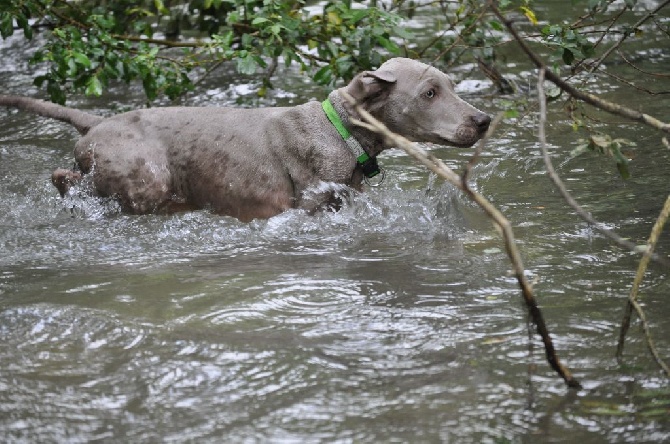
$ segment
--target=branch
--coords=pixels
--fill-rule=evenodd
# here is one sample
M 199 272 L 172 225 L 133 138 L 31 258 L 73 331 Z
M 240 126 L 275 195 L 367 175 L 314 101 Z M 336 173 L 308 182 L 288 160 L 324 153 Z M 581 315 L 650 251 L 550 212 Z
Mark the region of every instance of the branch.
M 648 265 L 651 254 L 654 249 L 666 221 L 670 215 L 670 195 L 669 195 L 659 215 L 650 235 L 644 255 L 639 264 L 622 321 L 619 340 L 616 354 L 617 358 L 621 358 L 623 351 L 625 336 L 630 325 L 631 315 L 634 308 L 640 319 L 649 350 L 657 363 L 669 378 L 670 376 L 670 369 L 664 362 L 660 356 L 653 342 L 645 314 L 637 300 L 639 287 Z
M 351 119 L 353 123 L 383 136 L 389 144 L 402 149 L 440 177 L 463 191 L 482 208 L 485 213 L 492 219 L 497 227 L 501 231 L 508 256 L 512 264 L 515 276 L 519 284 L 526 305 L 545 346 L 545 354 L 550 365 L 564 380 L 570 388 L 581 388 L 580 383 L 575 379 L 567 368 L 563 366 L 558 357 L 542 314 L 533 293 L 532 288 L 525 275 L 521 256 L 515 242 L 511 224 L 485 197 L 470 188 L 458 175 L 439 159 L 405 138 L 392 132 L 382 123 L 377 120 L 355 102 L 351 96 L 344 94 L 345 99 L 349 101 L 364 120 Z M 491 127 L 484 139 L 484 142 L 492 131 Z M 479 146 L 484 146 L 482 141 Z
M 578 216 L 594 227 L 601 233 L 618 245 L 627 249 L 633 252 L 640 253 L 638 245 L 619 236 L 614 232 L 608 229 L 601 223 L 594 218 L 591 214 L 584 210 L 568 191 L 565 185 L 558 175 L 551 161 L 546 145 L 545 127 L 546 119 L 546 99 L 543 84 L 546 71 L 543 66 L 539 71 L 537 87 L 540 112 L 538 136 L 545 165 L 548 175 L 568 205 L 574 209 Z M 654 261 L 662 264 L 667 267 L 670 267 L 670 261 L 666 258 L 657 255 L 650 252 L 649 255 Z M 641 252 L 646 255 L 646 251 Z
M 601 43 L 612 31 L 611 29 L 627 9 L 625 7 L 620 10 L 618 14 L 613 17 L 609 21 L 609 23 L 603 31 L 597 30 L 601 34 L 600 36 L 593 46 L 594 49 L 598 47 Z M 586 59 L 583 59 L 574 65 L 572 72 L 576 72 L 581 65 L 585 63 Z M 569 29 L 577 29 L 573 24 Z M 596 13 L 597 9 L 593 9 L 592 15 Z M 610 1 L 607 6 L 611 5 L 614 1 Z M 597 12 L 602 12 L 601 10 Z M 625 39 L 625 32 L 624 37 Z
M 645 93 L 651 95 L 661 95 L 670 94 L 670 90 L 653 91 L 643 87 L 637 85 L 631 81 L 624 78 L 616 75 L 611 72 L 603 71 L 603 74 L 616 80 L 617 81 L 637 90 Z
M 111 34 L 111 37 L 118 40 L 123 40 L 138 43 L 144 43 L 158 45 L 163 46 L 167 48 L 199 48 L 203 47 L 207 45 L 207 43 L 198 41 L 194 42 L 183 42 L 170 40 L 150 38 L 146 37 L 127 35 Z
M 623 59 L 625 63 L 635 70 L 649 76 L 665 78 L 670 78 L 670 74 L 660 73 L 648 72 L 650 71 L 643 70 L 634 64 L 625 57 L 621 51 L 618 51 L 618 55 Z
M 563 80 L 560 76 L 549 70 L 546 70 L 546 78 L 568 94 L 574 97 L 609 113 L 621 116 L 636 121 L 641 122 L 664 132 L 670 133 L 670 123 L 666 123 L 659 120 L 654 117 L 601 98 L 595 95 L 578 90 Z M 489 0 L 489 6 L 494 13 L 507 28 L 513 37 L 538 69 L 546 69 L 546 65 L 528 46 L 525 41 L 521 38 L 512 25 L 512 22 L 506 19 L 497 7 L 494 0 Z
M 593 73 L 613 51 L 617 49 L 628 37 L 630 34 L 624 32 L 620 40 L 606 51 L 590 68 L 589 73 Z M 654 10 L 650 12 L 633 25 L 632 28 L 634 30 L 640 26 L 646 21 L 650 18 L 654 16 L 657 12 L 669 4 L 670 4 L 670 0 L 666 0 L 666 1 L 657 6 Z

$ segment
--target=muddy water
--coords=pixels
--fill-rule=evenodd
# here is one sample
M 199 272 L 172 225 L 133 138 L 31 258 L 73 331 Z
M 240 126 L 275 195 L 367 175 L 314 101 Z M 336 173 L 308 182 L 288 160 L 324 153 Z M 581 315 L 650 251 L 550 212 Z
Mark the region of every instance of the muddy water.
M 84 189 L 61 200 L 48 181 L 53 167 L 70 165 L 74 131 L 56 122 L 4 110 L 0 114 L 0 435 L 3 442 L 257 442 L 660 442 L 670 439 L 670 388 L 649 357 L 638 329 L 632 328 L 622 364 L 613 358 L 618 325 L 638 260 L 612 245 L 568 209 L 545 176 L 531 120 L 505 122 L 474 171 L 473 183 L 512 220 L 523 256 L 560 356 L 584 384 L 584 390 L 570 392 L 546 364 L 539 340 L 529 341 L 526 314 L 499 239 L 491 224 L 464 196 L 430 176 L 398 150 L 386 152 L 380 162 L 387 171 L 386 182 L 355 197 L 339 212 L 307 216 L 296 210 L 250 225 L 203 211 L 172 216 L 130 216 L 119 214 L 116 204 L 88 197 Z M 633 241 L 643 243 L 669 189 L 669 154 L 652 131 L 622 122 L 616 135 L 636 140 L 631 180 L 622 181 L 611 163 L 597 156 L 568 159 L 576 139 L 559 120 L 551 120 L 548 129 L 553 158 L 571 190 L 593 215 Z M 297 103 L 326 94 L 290 77 L 264 102 L 253 98 L 257 83 L 224 72 L 187 103 L 264 105 Z M 643 285 L 643 298 L 662 356 L 670 356 L 669 271 L 652 265 Z M 76 105 L 102 114 L 143 101 L 139 90 L 117 88 L 101 99 L 74 101 Z M 30 77 L 3 56 L 1 82 L 12 92 L 34 94 Z M 667 122 L 670 117 L 664 103 L 639 96 L 624 99 Z M 433 147 L 433 152 L 457 169 L 468 159 L 471 151 Z M 491 114 L 504 107 L 500 100 L 476 93 L 467 99 Z M 670 68 L 667 55 L 657 54 L 648 61 L 648 69 Z M 17 39 L 4 44 L 2 54 L 18 54 L 25 50 Z M 668 254 L 670 239 L 664 235 L 658 249 Z M 464 80 L 466 71 L 456 71 L 457 80 Z

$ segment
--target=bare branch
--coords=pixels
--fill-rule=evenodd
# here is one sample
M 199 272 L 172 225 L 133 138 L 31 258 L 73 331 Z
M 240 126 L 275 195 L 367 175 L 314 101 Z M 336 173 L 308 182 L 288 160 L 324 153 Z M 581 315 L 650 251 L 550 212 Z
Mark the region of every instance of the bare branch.
M 640 319 L 649 350 L 657 363 L 669 378 L 670 376 L 670 369 L 660 356 L 651 336 L 650 329 L 644 312 L 637 300 L 638 292 L 652 253 L 663 229 L 665 223 L 670 215 L 670 195 L 669 195 L 653 228 L 644 255 L 639 264 L 637 271 L 629 297 L 622 322 L 616 356 L 620 359 L 622 356 L 624 344 L 625 336 L 630 325 L 632 311 L 635 310 Z
M 629 35 L 628 33 L 624 33 L 618 42 L 612 46 L 592 65 L 589 72 L 591 73 L 595 71 L 611 53 L 615 50 L 627 39 Z M 666 0 L 666 1 L 660 4 L 653 10 L 636 22 L 632 27 L 633 31 L 637 28 L 652 17 L 659 11 L 670 3 L 670 0 Z
M 664 78 L 670 78 L 670 74 L 660 73 L 656 73 L 643 70 L 637 66 L 627 59 L 621 51 L 617 51 L 618 55 L 624 60 L 624 62 L 637 71 L 650 76 Z
M 580 206 L 578 202 L 573 198 L 556 172 L 548 152 L 546 145 L 545 127 L 546 119 L 546 98 L 543 87 L 546 69 L 543 67 L 539 69 L 537 89 L 540 114 L 538 136 L 545 165 L 548 175 L 568 205 L 574 209 L 578 216 L 590 224 L 597 230 L 618 245 L 636 253 L 647 253 L 640 251 L 637 244 L 624 239 L 612 231 L 608 229 Z M 650 253 L 650 258 L 670 268 L 670 261 L 666 258 Z
M 636 121 L 641 122 L 664 132 L 670 133 L 670 123 L 665 123 L 654 117 L 649 115 L 606 100 L 592 94 L 584 92 L 575 88 L 565 81 L 558 75 L 548 69 L 546 72 L 546 78 L 564 91 L 576 98 L 607 112 L 627 118 Z M 528 46 L 525 41 L 521 38 L 512 25 L 512 22 L 506 19 L 497 7 L 495 0 L 489 0 L 489 6 L 494 13 L 507 28 L 522 49 L 536 66 L 538 68 L 546 68 L 545 64 Z
M 603 71 L 605 75 L 616 80 L 617 81 L 637 90 L 653 96 L 654 95 L 661 95 L 670 94 L 670 90 L 654 91 L 637 85 L 631 81 L 624 78 L 620 76 L 616 75 L 611 72 Z
M 560 361 L 556 353 L 552 340 L 530 284 L 527 279 L 520 253 L 516 245 L 511 224 L 498 209 L 493 206 L 485 197 L 470 188 L 467 184 L 463 182 L 462 178 L 441 161 L 418 146 L 401 136 L 392 132 L 384 125 L 359 106 L 352 97 L 345 94 L 345 99 L 351 103 L 364 121 L 356 119 L 351 119 L 353 123 L 382 135 L 388 143 L 402 149 L 440 177 L 465 192 L 491 218 L 502 234 L 506 251 L 513 267 L 514 274 L 520 287 L 526 306 L 541 337 L 545 347 L 545 354 L 550 365 L 564 380 L 570 388 L 580 388 L 581 384 L 573 377 L 571 373 Z M 491 133 L 490 129 L 485 138 Z

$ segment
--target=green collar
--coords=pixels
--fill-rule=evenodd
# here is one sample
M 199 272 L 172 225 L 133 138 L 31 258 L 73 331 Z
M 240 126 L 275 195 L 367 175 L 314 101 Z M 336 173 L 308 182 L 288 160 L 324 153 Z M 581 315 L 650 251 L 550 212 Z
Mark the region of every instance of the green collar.
M 336 129 L 356 158 L 358 166 L 360 166 L 364 174 L 367 178 L 371 178 L 379 174 L 380 170 L 378 166 L 375 158 L 371 158 L 364 150 L 361 145 L 351 134 L 344 125 L 341 119 L 329 99 L 327 99 L 322 102 L 322 107 L 329 120 Z

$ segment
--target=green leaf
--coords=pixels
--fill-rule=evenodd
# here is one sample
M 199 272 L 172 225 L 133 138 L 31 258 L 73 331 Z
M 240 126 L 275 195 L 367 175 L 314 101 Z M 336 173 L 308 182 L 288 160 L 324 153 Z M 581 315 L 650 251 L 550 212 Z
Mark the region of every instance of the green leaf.
M 13 20 L 12 16 L 7 13 L 3 13 L 2 19 L 0 21 L 0 34 L 4 39 L 12 35 L 13 35 Z
M 102 84 L 98 77 L 94 75 L 89 78 L 87 82 L 85 91 L 86 95 L 93 96 L 98 96 L 102 95 Z
M 313 77 L 314 81 L 320 84 L 327 84 L 331 82 L 333 76 L 332 69 L 329 65 L 323 67 L 316 72 Z
M 489 24 L 491 27 L 493 29 L 497 31 L 503 31 L 503 27 L 500 22 L 493 20 L 492 19 L 489 23 Z
M 270 33 L 275 34 L 273 35 L 279 36 L 280 30 L 281 32 L 282 26 L 279 24 L 275 24 L 271 26 L 270 27 Z M 280 40 L 281 42 L 281 39 Z
M 43 84 L 47 79 L 48 81 L 48 76 L 44 75 L 40 75 L 34 78 L 33 84 L 39 88 L 41 88 Z
M 500 0 L 499 3 L 499 8 L 503 10 L 509 7 L 511 3 L 511 0 Z
M 264 23 L 269 22 L 269 19 L 268 19 L 264 17 L 257 17 L 252 20 L 251 24 L 254 26 Z
M 66 98 L 65 94 L 57 83 L 50 78 L 47 85 L 47 92 L 49 93 L 50 99 L 54 102 L 62 105 L 65 104 Z
M 574 60 L 575 57 L 572 51 L 566 48 L 563 48 L 562 54 L 562 58 L 565 64 L 567 65 L 571 65 Z
M 570 152 L 570 157 L 574 158 L 586 153 L 589 152 L 593 151 L 593 150 L 588 143 L 583 143 L 578 146 Z
M 631 176 L 628 166 L 629 162 L 625 155 L 620 151 L 618 145 L 613 144 L 611 147 L 612 154 L 617 163 L 617 168 L 620 174 L 623 179 L 629 179 Z
M 252 54 L 248 54 L 244 57 L 238 58 L 237 63 L 237 70 L 240 74 L 244 74 L 249 75 L 255 74 L 257 67 L 257 62 Z
M 146 95 L 149 100 L 154 100 L 157 96 L 157 89 L 156 80 L 153 75 L 148 75 L 143 78 L 143 87 Z
M 412 32 L 407 29 L 403 27 L 398 26 L 398 27 L 393 28 L 393 32 L 396 36 L 406 40 L 412 39 L 414 37 L 413 36 Z
M 86 68 L 90 68 L 91 66 L 91 62 L 89 58 L 84 54 L 82 53 L 74 52 L 71 54 L 73 58 L 78 64 L 83 66 Z
M 381 36 L 376 39 L 379 44 L 388 51 L 393 54 L 396 55 L 400 53 L 400 48 L 394 43 L 390 40 Z
M 154 0 L 154 5 L 159 12 L 165 15 L 169 15 L 171 13 L 170 12 L 165 6 L 162 0 Z
M 516 109 L 509 109 L 504 112 L 504 118 L 509 119 L 513 118 L 517 118 L 519 114 L 519 111 Z

